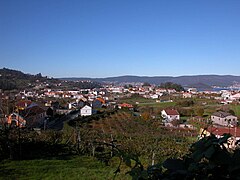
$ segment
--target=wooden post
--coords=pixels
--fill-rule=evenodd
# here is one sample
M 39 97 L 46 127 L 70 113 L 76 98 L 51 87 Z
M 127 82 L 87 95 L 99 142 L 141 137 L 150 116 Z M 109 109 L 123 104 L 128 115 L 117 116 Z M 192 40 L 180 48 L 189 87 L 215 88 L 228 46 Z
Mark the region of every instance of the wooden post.
M 113 145 L 114 147 L 114 142 L 112 134 L 111 135 L 111 157 L 113 157 L 113 152 L 114 148 Z
M 152 167 L 155 163 L 155 153 L 153 151 L 152 158 Z
M 95 147 L 94 142 L 91 143 L 92 147 L 92 156 L 95 157 Z

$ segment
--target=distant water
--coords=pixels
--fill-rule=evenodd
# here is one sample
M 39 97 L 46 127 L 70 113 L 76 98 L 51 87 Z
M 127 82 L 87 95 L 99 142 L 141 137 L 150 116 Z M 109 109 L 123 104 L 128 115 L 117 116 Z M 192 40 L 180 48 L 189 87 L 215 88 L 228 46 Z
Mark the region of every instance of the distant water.
M 213 91 L 218 92 L 222 90 L 228 90 L 235 91 L 239 91 L 240 89 L 240 88 L 230 88 L 224 87 L 221 87 L 217 88 L 197 88 L 199 92 L 208 91 Z
M 232 91 L 236 90 L 240 90 L 240 88 L 228 88 L 221 87 L 217 88 L 213 88 L 212 91 L 218 91 L 216 92 L 223 90 L 232 90 Z

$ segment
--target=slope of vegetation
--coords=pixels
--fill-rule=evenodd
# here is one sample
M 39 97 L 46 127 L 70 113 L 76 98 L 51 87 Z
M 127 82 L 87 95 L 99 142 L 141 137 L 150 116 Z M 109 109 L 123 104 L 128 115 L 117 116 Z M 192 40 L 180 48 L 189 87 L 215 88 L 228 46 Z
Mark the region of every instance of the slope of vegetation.
M 61 85 L 61 88 L 66 89 L 78 88 L 87 89 L 97 88 L 102 87 L 100 83 L 95 82 L 91 81 L 62 81 L 58 79 L 51 78 L 45 77 L 42 76 L 41 73 L 35 74 L 37 75 L 26 74 L 20 71 L 4 68 L 0 70 L 0 89 L 6 90 L 21 89 L 26 89 L 26 87 L 35 87 L 33 86 L 40 84 L 38 83 L 43 83 L 52 88 Z M 10 79 L 11 81 L 8 80 Z
M 109 143 L 113 140 L 119 147 L 119 148 L 126 152 L 130 152 L 137 155 L 147 164 L 151 163 L 153 154 L 154 154 L 154 159 L 156 162 L 160 162 L 169 157 L 181 156 L 187 153 L 187 150 L 190 143 L 186 137 L 187 136 L 196 136 L 195 132 L 188 130 L 174 130 L 162 127 L 159 121 L 155 121 L 145 120 L 140 117 L 135 117 L 130 113 L 126 111 L 120 111 L 111 115 L 95 120 L 90 123 L 81 124 L 80 133 L 81 131 L 81 138 L 82 144 L 89 144 L 93 145 L 95 141 L 96 142 L 105 142 Z M 89 146 L 84 146 L 84 151 L 87 152 L 92 153 L 92 149 L 97 147 Z
M 51 131 L 43 131 L 40 133 L 33 132 L 26 129 L 19 130 L 12 128 L 1 129 L 0 142 L 0 149 L 1 171 L 0 176 L 4 179 L 24 179 L 24 177 L 32 177 L 29 179 L 65 179 L 70 178 L 81 179 L 111 179 L 114 175 L 114 170 L 118 169 L 117 159 L 115 158 L 120 154 L 114 149 L 116 148 L 122 152 L 139 157 L 145 168 L 153 162 L 160 163 L 169 158 L 181 157 L 189 153 L 188 148 L 191 143 L 188 137 L 197 137 L 194 131 L 175 129 L 175 130 L 162 127 L 160 122 L 146 119 L 141 117 L 134 117 L 130 111 L 122 110 L 120 111 L 114 111 L 106 112 L 86 118 L 80 118 L 65 124 L 63 131 L 59 132 Z M 121 165 L 123 171 L 116 177 L 126 179 L 125 173 L 130 169 L 125 165 Z M 105 163 L 97 162 L 95 158 Z M 110 171 L 110 175 L 105 173 Z M 13 160 L 5 160 L 9 158 Z
M 0 69 L 0 89 L 6 90 L 19 89 L 25 89 L 26 87 L 30 87 L 36 83 L 36 81 L 39 82 L 51 81 L 53 82 L 58 80 L 50 79 L 46 78 L 48 77 L 42 77 L 41 73 L 34 75 L 26 74 L 20 71 L 4 68 L 2 69 Z M 12 81 L 9 81 L 10 80 Z

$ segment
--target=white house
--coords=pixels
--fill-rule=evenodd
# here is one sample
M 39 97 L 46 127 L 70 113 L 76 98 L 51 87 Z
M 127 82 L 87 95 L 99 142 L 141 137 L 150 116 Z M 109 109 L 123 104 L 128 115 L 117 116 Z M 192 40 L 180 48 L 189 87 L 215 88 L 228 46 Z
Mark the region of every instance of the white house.
M 122 93 L 123 92 L 123 88 L 121 87 L 115 87 L 111 89 L 112 91 L 112 93 Z
M 219 111 L 220 112 L 216 112 L 211 115 L 211 120 L 213 123 L 214 124 L 220 125 L 223 126 L 236 126 L 237 124 L 237 117 L 225 112 Z
M 161 93 L 166 93 L 168 91 L 166 89 L 158 88 L 160 89 L 156 89 L 156 94 Z
M 161 111 L 161 115 L 164 119 L 165 120 L 168 122 L 170 122 L 174 120 L 180 120 L 180 115 L 177 110 L 171 109 L 166 109 Z
M 188 88 L 187 92 L 189 93 L 196 94 L 197 92 L 197 88 Z
M 192 94 L 187 92 L 183 93 L 183 98 L 192 98 Z
M 231 100 L 236 100 L 234 101 L 240 100 L 240 93 L 236 93 L 238 94 L 235 94 L 231 96 L 230 97 Z
M 149 96 L 153 99 L 158 99 L 159 97 L 159 95 L 158 94 L 154 94 Z
M 174 93 L 176 93 L 176 90 L 174 89 L 167 89 L 167 91 L 169 94 Z
M 232 94 L 230 91 L 224 90 L 225 91 L 220 91 L 222 92 L 221 97 L 225 100 L 229 100 L 231 98 Z
M 88 116 L 92 115 L 92 107 L 87 105 L 86 105 L 80 109 L 80 115 L 83 116 Z

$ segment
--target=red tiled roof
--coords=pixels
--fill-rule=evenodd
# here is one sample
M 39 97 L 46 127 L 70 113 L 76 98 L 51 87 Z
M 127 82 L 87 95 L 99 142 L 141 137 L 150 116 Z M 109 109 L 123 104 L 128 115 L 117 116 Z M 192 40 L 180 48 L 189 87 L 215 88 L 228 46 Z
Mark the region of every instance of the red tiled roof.
M 165 111 L 167 114 L 168 115 L 179 115 L 178 111 L 173 109 L 165 109 Z
M 231 128 L 227 127 L 208 127 L 207 131 L 215 135 L 219 135 L 221 136 L 226 133 L 226 134 L 230 134 L 229 133 L 234 136 L 237 135 L 235 136 L 240 137 L 240 129 L 238 126 L 237 128 L 233 127 L 234 128 L 230 127 Z
M 119 105 L 122 107 L 134 108 L 133 107 L 133 105 L 125 103 Z
M 102 98 L 97 98 L 96 100 L 100 101 L 102 104 L 105 104 L 105 100 Z

